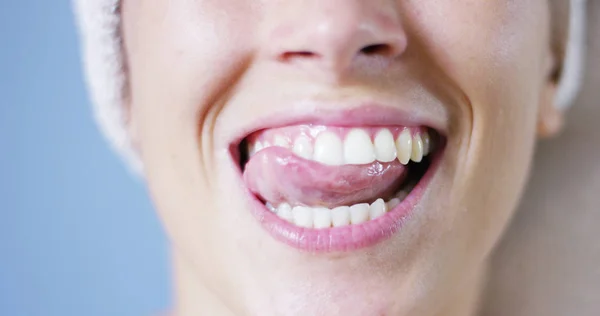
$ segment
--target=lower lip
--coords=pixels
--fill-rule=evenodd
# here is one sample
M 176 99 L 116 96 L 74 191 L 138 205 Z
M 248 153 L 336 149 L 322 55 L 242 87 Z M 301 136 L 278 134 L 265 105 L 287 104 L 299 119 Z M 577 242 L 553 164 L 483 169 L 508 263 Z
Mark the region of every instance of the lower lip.
M 249 191 L 246 192 L 250 197 L 251 212 L 258 220 L 263 228 L 275 239 L 288 245 L 302 251 L 318 253 L 347 252 L 369 247 L 388 239 L 398 232 L 409 217 L 417 204 L 421 199 L 439 164 L 442 151 L 441 149 L 433 158 L 430 166 L 419 182 L 401 203 L 383 216 L 358 225 L 353 225 L 324 229 L 312 229 L 299 227 L 282 219 L 272 212 L 253 194 Z

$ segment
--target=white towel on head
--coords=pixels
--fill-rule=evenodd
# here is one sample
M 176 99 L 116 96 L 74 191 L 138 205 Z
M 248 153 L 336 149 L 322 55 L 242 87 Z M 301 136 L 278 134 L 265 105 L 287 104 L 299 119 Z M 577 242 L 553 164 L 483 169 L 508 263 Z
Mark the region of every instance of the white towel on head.
M 121 46 L 120 27 L 120 0 L 72 0 L 74 5 L 76 17 L 80 31 L 85 71 L 96 118 L 101 130 L 116 150 L 136 173 L 142 174 L 143 166 L 138 156 L 132 147 L 127 127 L 127 118 L 123 106 L 124 94 L 127 82 Z M 568 46 L 566 52 L 565 65 L 555 102 L 558 108 L 565 109 L 571 105 L 576 97 L 581 85 L 585 48 L 585 26 L 586 0 L 571 0 L 571 19 Z
M 119 0 L 73 0 L 76 18 L 79 26 L 86 79 L 96 119 L 103 133 L 117 152 L 124 158 L 129 166 L 136 174 L 141 174 L 143 166 L 138 156 L 132 148 L 127 127 L 127 120 L 123 105 L 124 96 L 126 82 L 121 45 L 120 26 L 121 22 Z
M 563 72 L 556 96 L 555 103 L 559 109 L 564 110 L 573 104 L 582 84 L 586 47 L 586 5 L 587 0 L 571 0 L 571 15 L 569 25 L 569 39 L 568 39 Z

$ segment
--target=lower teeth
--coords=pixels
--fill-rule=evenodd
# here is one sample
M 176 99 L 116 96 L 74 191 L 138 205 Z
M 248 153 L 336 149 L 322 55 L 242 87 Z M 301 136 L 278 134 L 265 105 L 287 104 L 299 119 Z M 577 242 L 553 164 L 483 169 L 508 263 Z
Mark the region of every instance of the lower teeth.
M 408 194 L 407 191 L 402 190 L 397 193 L 395 197 L 385 202 L 381 197 L 371 204 L 365 203 L 361 203 L 350 206 L 341 206 L 331 209 L 324 207 L 292 206 L 288 203 L 282 203 L 275 208 L 270 202 L 265 203 L 266 207 L 281 218 L 300 227 L 321 229 L 322 228 L 339 227 L 354 224 L 360 224 L 370 220 L 376 219 L 397 206 L 405 199 Z

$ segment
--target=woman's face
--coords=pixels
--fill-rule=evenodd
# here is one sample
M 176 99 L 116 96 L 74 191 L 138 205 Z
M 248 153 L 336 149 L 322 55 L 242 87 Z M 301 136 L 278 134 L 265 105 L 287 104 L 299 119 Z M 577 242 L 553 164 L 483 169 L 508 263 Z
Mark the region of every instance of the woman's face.
M 150 191 L 178 256 L 187 262 L 201 286 L 236 315 L 427 315 L 450 309 L 453 301 L 477 281 L 489 253 L 515 209 L 527 177 L 539 122 L 552 95 L 549 10 L 547 1 L 492 0 L 488 1 L 456 0 L 286 0 L 126 0 L 123 7 L 125 44 L 130 78 L 129 95 L 131 132 L 143 160 Z

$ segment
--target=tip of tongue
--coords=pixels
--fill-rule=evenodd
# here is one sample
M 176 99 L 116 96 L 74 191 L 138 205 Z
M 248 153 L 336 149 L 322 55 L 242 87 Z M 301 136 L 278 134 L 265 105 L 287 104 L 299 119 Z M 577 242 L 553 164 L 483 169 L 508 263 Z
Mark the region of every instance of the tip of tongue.
M 294 205 L 321 206 L 330 207 L 375 201 L 377 198 L 390 196 L 395 193 L 407 175 L 407 167 L 396 161 L 388 163 L 375 162 L 364 165 L 352 165 L 330 166 L 296 156 L 289 150 L 282 147 L 270 147 L 259 152 L 250 158 L 245 167 L 243 175 L 244 182 L 252 193 L 276 206 L 284 202 Z

